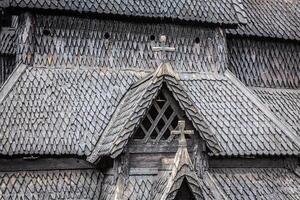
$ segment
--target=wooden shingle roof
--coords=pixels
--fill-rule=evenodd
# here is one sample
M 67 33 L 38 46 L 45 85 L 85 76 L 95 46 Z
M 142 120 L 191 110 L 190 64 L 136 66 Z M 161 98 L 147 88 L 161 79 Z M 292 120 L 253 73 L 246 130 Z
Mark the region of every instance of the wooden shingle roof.
M 243 4 L 245 12 L 246 12 L 247 24 L 239 26 L 238 25 L 238 29 L 234 29 L 228 30 L 228 33 L 236 35 L 247 36 L 263 37 L 296 40 L 300 40 L 300 4 L 299 0 L 243 0 Z
M 219 24 L 236 24 L 245 21 L 243 6 L 239 0 L 218 0 L 214 1 L 204 0 L 199 1 L 195 0 L 188 1 L 180 0 L 169 0 L 165 1 L 161 0 L 146 1 L 124 0 L 119 1 L 115 0 L 77 0 L 73 1 L 67 0 L 8 0 L 4 3 L 4 7 L 26 8 L 54 10 L 59 10 L 79 12 L 103 14 L 109 14 L 126 16 L 143 17 L 166 19 L 171 19 L 189 21 L 195 21 Z

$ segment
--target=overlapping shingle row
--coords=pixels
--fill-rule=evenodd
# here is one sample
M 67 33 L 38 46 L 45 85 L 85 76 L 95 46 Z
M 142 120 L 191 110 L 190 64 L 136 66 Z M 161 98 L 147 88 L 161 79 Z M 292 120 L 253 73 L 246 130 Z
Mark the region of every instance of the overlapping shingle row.
M 125 71 L 100 71 L 96 69 L 83 70 L 79 69 L 53 69 L 27 68 L 21 77 L 16 80 L 11 90 L 0 104 L 0 122 L 1 154 L 9 155 L 18 154 L 68 154 L 89 155 L 103 132 L 118 104 L 130 86 L 146 74 L 141 72 Z M 221 75 L 203 75 L 186 73 L 182 75 L 180 83 L 195 104 L 199 112 L 213 129 L 211 133 L 218 141 L 223 149 L 221 155 L 290 155 L 299 153 L 299 147 L 297 141 L 293 141 L 290 131 L 284 131 L 257 106 L 244 92 L 241 88 L 237 86 L 228 78 Z M 187 100 L 181 96 L 177 98 L 176 89 L 174 94 L 176 99 L 182 103 Z M 137 99 L 140 94 L 138 89 L 136 95 L 128 95 Z M 112 148 L 110 141 L 107 150 Z M 203 137 L 209 143 L 209 138 Z M 122 111 L 122 116 L 127 113 Z
M 278 89 L 256 88 L 252 88 L 255 93 L 259 96 L 261 101 L 268 107 L 271 109 L 271 110 L 279 119 L 290 127 L 294 129 L 299 136 L 300 136 L 300 90 L 284 89 Z
M 27 67 L 22 75 L 13 84 L 12 90 L 8 91 L 2 102 L 0 102 L 0 152 L 5 155 L 22 154 L 55 154 L 59 155 L 66 154 L 89 155 L 109 120 L 111 115 L 122 97 L 132 83 L 137 81 L 143 73 L 97 70 L 93 69 L 89 70 L 48 69 L 34 68 Z
M 162 59 L 161 53 L 152 51 L 151 47 L 160 46 L 159 37 L 162 33 L 168 35 L 166 45 L 177 48 L 175 52 L 167 52 L 167 58 L 177 71 L 224 71 L 225 67 L 226 57 L 225 40 L 222 36 L 222 31 L 220 30 L 187 26 L 179 26 L 167 24 L 134 23 L 73 17 L 51 16 L 44 16 L 38 15 L 36 18 L 36 31 L 32 45 L 35 47 L 33 66 L 57 68 L 72 68 L 76 67 L 80 68 L 87 67 L 123 68 L 156 69 L 159 64 L 159 59 Z
M 285 42 L 263 41 L 251 39 L 234 39 L 232 38 L 227 40 L 229 57 L 229 68 L 246 86 L 281 88 L 300 88 L 300 43 Z
M 237 35 L 276 38 L 296 40 L 300 40 L 300 4 L 298 0 L 274 0 L 270 1 L 254 0 L 243 0 L 244 9 L 246 13 L 247 17 L 247 24 L 238 26 L 238 29 L 228 29 L 228 33 Z
M 188 1 L 180 0 L 169 0 L 165 1 L 159 0 L 149 1 L 145 0 L 141 1 L 127 0 L 114 1 L 102 0 L 50 0 L 8 0 L 4 7 L 28 8 L 58 10 L 81 12 L 88 12 L 102 14 L 110 14 L 130 16 L 140 17 L 163 18 L 168 18 L 181 20 L 205 22 L 223 24 L 236 24 L 240 22 L 245 22 L 245 14 L 240 0 L 221 0 L 213 1 L 203 0 L 199 1 L 193 0 Z
M 224 150 L 220 155 L 235 155 L 286 155 L 299 154 L 300 147 L 298 137 L 298 142 L 294 141 L 295 133 L 281 129 L 277 122 L 270 118 L 265 110 L 254 103 L 253 95 L 247 95 L 247 88 L 236 85 L 235 82 L 226 76 L 218 75 L 201 75 L 198 79 L 196 75 L 183 77 L 181 82 L 185 87 L 198 109 L 204 116 L 207 123 L 211 125 L 219 141 L 221 146 Z
M 101 184 L 103 176 L 98 170 L 55 170 L 53 171 L 34 171 L 12 172 L 0 172 L 0 199 L 3 200 L 12 199 L 10 200 L 27 199 L 43 199 L 47 200 L 62 199 L 99 199 L 101 190 Z
M 15 42 L 16 38 L 15 34 L 15 30 L 4 30 L 0 31 L 0 54 L 15 54 L 16 52 L 16 44 Z
M 151 193 L 152 187 L 154 180 L 154 176 L 150 175 L 132 175 L 128 178 L 127 182 L 128 181 L 125 188 L 124 187 L 124 191 L 123 195 L 124 199 L 128 199 L 145 200 L 151 199 Z
M 225 168 L 217 168 L 215 169 L 211 169 L 210 172 L 215 181 L 227 196 L 228 198 L 233 200 L 237 199 L 242 200 L 247 200 L 258 199 L 267 200 L 271 199 L 278 200 L 295 200 L 300 198 L 300 177 L 295 174 L 287 169 L 281 168 Z

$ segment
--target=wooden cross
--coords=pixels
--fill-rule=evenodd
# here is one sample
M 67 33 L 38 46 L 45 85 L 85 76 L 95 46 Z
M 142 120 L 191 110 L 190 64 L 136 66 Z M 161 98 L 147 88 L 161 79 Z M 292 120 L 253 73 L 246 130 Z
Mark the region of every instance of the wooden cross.
M 166 52 L 174 52 L 176 50 L 175 47 L 167 47 L 166 44 L 166 37 L 165 35 L 161 35 L 159 39 L 159 41 L 161 44 L 162 45 L 158 47 L 154 47 L 150 48 L 153 50 L 151 51 L 158 52 L 162 52 L 162 55 L 163 59 L 166 59 Z
M 179 146 L 184 147 L 188 146 L 187 145 L 187 144 L 186 140 L 185 135 L 190 135 L 194 134 L 194 131 L 192 130 L 184 130 L 185 128 L 185 122 L 184 120 L 180 120 L 178 121 L 178 125 L 176 129 L 176 130 L 171 131 L 171 134 L 175 135 L 179 135 L 179 140 L 178 138 Z

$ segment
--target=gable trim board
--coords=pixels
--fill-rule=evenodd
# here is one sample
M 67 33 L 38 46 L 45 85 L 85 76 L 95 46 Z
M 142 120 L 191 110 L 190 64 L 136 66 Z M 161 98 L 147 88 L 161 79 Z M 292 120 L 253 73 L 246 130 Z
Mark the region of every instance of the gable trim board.
M 123 98 L 103 134 L 96 145 L 95 149 L 90 156 L 88 156 L 87 160 L 93 163 L 99 160 L 101 156 L 109 155 L 113 158 L 117 157 L 123 150 L 129 139 L 133 134 L 135 130 L 141 122 L 147 111 L 151 105 L 162 86 L 165 83 L 182 110 L 185 111 L 188 118 L 200 135 L 205 141 L 208 147 L 212 152 L 216 153 L 221 150 L 217 140 L 207 124 L 203 119 L 203 118 L 178 82 L 179 77 L 177 73 L 174 72 L 170 64 L 165 63 L 160 65 L 158 69 L 151 75 L 133 85 L 127 92 Z
M 269 108 L 263 104 L 257 96 L 249 89 L 243 85 L 241 81 L 236 78 L 229 70 L 225 71 L 225 76 L 229 78 L 247 97 L 263 112 L 267 115 L 268 118 L 272 120 L 275 124 L 277 124 L 280 129 L 293 141 L 297 144 L 298 147 L 300 147 L 300 138 L 294 130 L 290 129 L 288 125 L 287 125 L 277 118 Z
M 13 88 L 16 82 L 22 75 L 24 73 L 27 66 L 24 64 L 19 64 L 13 71 L 8 78 L 0 88 L 0 104 L 1 104 Z

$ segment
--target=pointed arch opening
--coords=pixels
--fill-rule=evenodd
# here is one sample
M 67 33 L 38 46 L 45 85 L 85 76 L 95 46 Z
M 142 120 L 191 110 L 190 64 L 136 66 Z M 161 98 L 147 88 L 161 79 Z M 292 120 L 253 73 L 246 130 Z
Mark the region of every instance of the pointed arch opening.
M 184 180 L 183 180 L 181 185 L 174 199 L 175 200 L 196 200 L 196 199 L 193 194 L 192 190 L 191 190 L 189 185 L 185 177 Z

